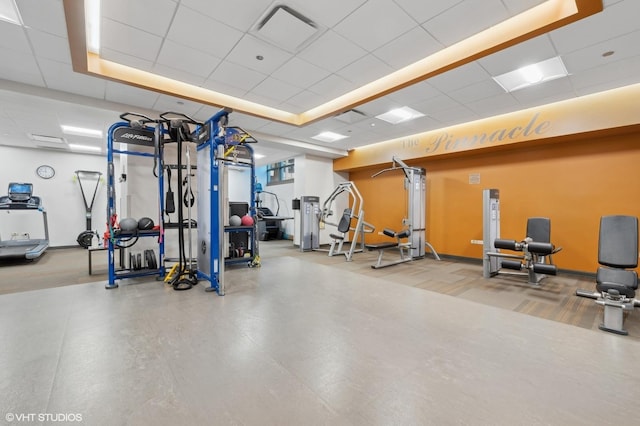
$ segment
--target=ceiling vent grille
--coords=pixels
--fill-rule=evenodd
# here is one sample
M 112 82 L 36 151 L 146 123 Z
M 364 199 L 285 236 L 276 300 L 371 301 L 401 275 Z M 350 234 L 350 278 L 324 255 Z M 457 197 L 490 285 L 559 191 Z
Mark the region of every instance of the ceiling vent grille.
M 342 122 L 349 124 L 353 124 L 364 120 L 368 118 L 367 115 L 360 111 L 355 109 L 351 109 L 334 117 Z
M 315 22 L 289 7 L 284 5 L 278 5 L 272 9 L 259 21 L 253 32 L 260 38 L 274 45 L 291 53 L 297 53 L 318 37 L 321 33 L 320 28 Z

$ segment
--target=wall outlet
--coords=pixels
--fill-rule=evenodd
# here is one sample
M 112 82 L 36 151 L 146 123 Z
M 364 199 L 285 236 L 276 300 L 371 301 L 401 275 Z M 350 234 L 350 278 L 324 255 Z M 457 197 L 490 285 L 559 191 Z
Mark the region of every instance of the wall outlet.
M 470 242 L 472 243 L 470 244 L 479 245 L 483 245 L 483 240 L 476 240 L 472 239 Z

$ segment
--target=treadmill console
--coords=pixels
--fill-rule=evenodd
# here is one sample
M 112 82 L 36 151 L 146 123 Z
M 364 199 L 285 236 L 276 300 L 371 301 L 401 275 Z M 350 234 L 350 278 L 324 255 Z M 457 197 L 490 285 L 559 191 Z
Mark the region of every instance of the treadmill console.
M 0 196 L 0 209 L 28 209 L 32 208 L 37 209 L 41 206 L 41 198 L 32 195 L 33 189 L 33 185 L 30 183 L 21 183 L 13 182 L 9 184 L 8 191 L 8 196 Z

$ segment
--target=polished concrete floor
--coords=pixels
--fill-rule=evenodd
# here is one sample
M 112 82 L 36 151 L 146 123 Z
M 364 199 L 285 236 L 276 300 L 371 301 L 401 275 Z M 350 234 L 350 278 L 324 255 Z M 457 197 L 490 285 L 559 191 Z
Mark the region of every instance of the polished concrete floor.
M 520 425 L 539 424 L 570 425 L 637 424 L 636 408 L 640 400 L 640 343 L 635 340 L 544 319 L 419 288 L 392 283 L 383 276 L 364 275 L 303 257 L 286 255 L 264 260 L 261 268 L 236 267 L 227 272 L 227 294 L 223 298 L 199 288 L 178 293 L 157 282 L 122 283 L 119 289 L 106 291 L 102 282 L 0 295 L 0 413 L 5 421 L 25 413 L 80 414 L 85 425 L 449 425 Z

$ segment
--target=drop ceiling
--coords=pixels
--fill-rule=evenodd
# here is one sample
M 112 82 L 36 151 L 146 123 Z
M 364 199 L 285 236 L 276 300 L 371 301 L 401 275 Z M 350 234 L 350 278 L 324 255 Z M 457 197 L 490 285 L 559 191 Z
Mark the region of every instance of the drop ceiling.
M 101 58 L 232 96 L 298 114 L 420 60 L 544 2 L 539 0 L 327 0 L 320 2 L 255 0 L 239 2 L 200 0 L 103 0 L 101 14 Z M 301 127 L 236 112 L 231 115 L 231 123 L 253 133 L 259 141 L 256 151 L 266 156 L 258 162 L 276 161 L 303 153 L 335 158 L 352 148 L 640 82 L 640 3 L 636 0 L 604 0 L 604 11 L 489 55 L 361 105 L 343 117 L 329 117 Z M 155 114 L 169 110 L 180 111 L 204 121 L 219 108 L 73 71 L 63 0 L 16 0 L 25 26 L 19 26 L 0 21 L 0 86 L 0 145 L 67 150 L 66 143 L 105 146 L 104 140 L 62 134 L 60 124 L 107 130 L 124 110 Z M 507 94 L 491 77 L 556 56 L 562 57 L 569 76 Z M 270 38 L 262 37 L 256 26 L 275 6 L 285 5 L 315 23 L 315 32 L 301 27 L 302 42 L 279 46 L 271 28 Z M 402 105 L 426 114 L 416 120 L 393 125 L 374 117 Z M 311 138 L 325 130 L 349 137 L 329 144 Z M 64 138 L 64 144 L 35 141 L 33 134 Z

